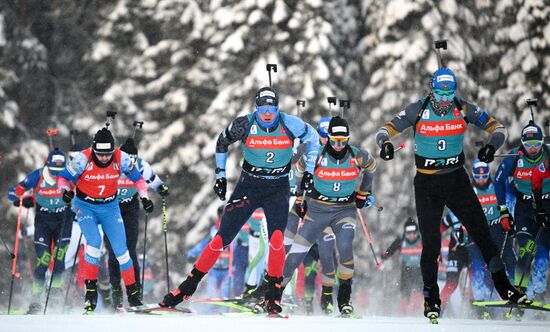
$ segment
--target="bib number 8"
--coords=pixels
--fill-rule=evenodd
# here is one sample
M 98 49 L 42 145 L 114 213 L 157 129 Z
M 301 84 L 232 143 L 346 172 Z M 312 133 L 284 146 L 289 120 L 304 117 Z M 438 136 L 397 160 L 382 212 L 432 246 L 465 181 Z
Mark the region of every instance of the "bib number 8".
M 442 139 L 437 142 L 438 147 L 437 145 L 438 150 L 442 151 L 446 149 L 446 141 L 443 139 Z
M 333 186 L 333 191 L 337 192 L 341 190 L 340 189 L 341 184 L 339 183 L 334 183 Z

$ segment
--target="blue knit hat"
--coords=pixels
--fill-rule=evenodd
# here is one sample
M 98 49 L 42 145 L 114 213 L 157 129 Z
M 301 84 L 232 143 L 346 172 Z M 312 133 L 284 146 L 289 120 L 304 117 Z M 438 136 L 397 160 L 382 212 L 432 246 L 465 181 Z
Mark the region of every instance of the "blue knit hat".
M 432 79 L 432 89 L 434 90 L 438 89 L 439 90 L 456 90 L 456 77 L 454 73 L 450 69 L 446 68 L 440 68 L 434 72 Z

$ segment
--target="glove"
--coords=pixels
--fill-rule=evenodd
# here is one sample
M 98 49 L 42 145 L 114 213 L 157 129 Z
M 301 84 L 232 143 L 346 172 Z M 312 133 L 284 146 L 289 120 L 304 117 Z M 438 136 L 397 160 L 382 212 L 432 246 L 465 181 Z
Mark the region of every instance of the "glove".
M 22 199 L 22 203 L 25 208 L 31 208 L 35 205 L 33 197 L 26 197 Z
M 144 197 L 142 197 L 141 200 L 143 207 L 144 210 L 148 213 L 149 213 L 153 212 L 154 208 L 153 202 L 148 198 Z
M 381 254 L 381 259 L 384 260 L 388 259 L 390 256 L 388 253 L 389 252 L 385 252 Z
M 66 190 L 63 190 L 62 198 L 65 203 L 69 204 L 71 202 L 75 195 L 74 191 L 64 189 Z
M 366 206 L 368 208 L 369 208 L 375 204 L 376 200 L 374 196 L 370 193 L 368 191 L 366 195 L 362 195 L 358 193 L 356 193 L 355 199 L 355 203 L 357 208 L 360 209 Z
M 509 211 L 505 205 L 500 205 L 499 208 L 500 215 L 499 220 L 501 226 L 505 232 L 508 232 L 512 234 L 515 233 L 515 224 L 513 218 L 510 214 Z
M 225 177 L 220 177 L 222 178 L 217 178 L 214 186 L 213 189 L 216 194 L 222 201 L 226 199 L 227 181 Z
M 382 144 L 380 152 L 380 156 L 382 159 L 387 161 L 393 159 L 394 155 L 394 147 L 392 143 L 388 141 L 387 141 Z
M 169 191 L 169 186 L 165 184 L 162 184 L 162 185 L 158 187 L 158 193 L 161 197 L 165 197 L 169 196 L 170 192 Z
M 536 216 L 536 222 L 538 227 L 542 227 L 545 229 L 550 229 L 550 219 L 549 219 L 547 214 L 543 211 L 537 211 Z
M 494 159 L 495 152 L 495 148 L 491 145 L 487 144 L 480 149 L 478 153 L 478 159 L 483 162 L 489 163 L 493 161 Z
M 296 213 L 299 217 L 303 219 L 305 216 L 307 212 L 307 201 L 303 201 L 302 198 L 302 196 L 298 196 L 296 200 L 294 205 L 294 209 Z
M 305 173 L 304 171 L 303 177 L 301 182 L 301 186 L 300 188 L 305 191 L 312 189 L 313 185 L 313 175 L 310 173 L 306 171 Z

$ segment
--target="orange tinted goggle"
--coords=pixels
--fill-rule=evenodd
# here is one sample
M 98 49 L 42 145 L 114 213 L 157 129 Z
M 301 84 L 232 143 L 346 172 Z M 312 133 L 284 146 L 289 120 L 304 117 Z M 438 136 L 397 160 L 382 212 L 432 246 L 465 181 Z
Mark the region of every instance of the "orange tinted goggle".
M 329 140 L 331 144 L 336 145 L 342 145 L 347 144 L 347 143 L 349 140 L 349 136 L 333 136 L 329 135 Z

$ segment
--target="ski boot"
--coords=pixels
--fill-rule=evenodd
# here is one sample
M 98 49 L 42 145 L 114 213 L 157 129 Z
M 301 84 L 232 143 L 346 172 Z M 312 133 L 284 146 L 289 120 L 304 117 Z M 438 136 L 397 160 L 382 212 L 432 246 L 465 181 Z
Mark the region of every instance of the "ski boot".
M 256 288 L 256 285 L 245 284 L 245 288 L 241 296 L 242 299 L 247 300 L 251 300 L 255 297 L 252 296 L 252 294 Z
M 120 285 L 116 286 L 112 286 L 111 296 L 111 302 L 112 306 L 115 311 L 122 311 L 123 305 L 123 294 L 122 289 Z
M 441 301 L 439 295 L 439 289 L 436 283 L 434 286 L 430 287 L 425 286 L 423 291 L 424 295 L 424 316 L 429 319 L 432 324 L 438 324 L 437 318 L 438 320 L 441 310 Z
M 267 290 L 268 292 L 269 283 L 267 275 L 266 274 L 263 279 L 261 284 L 257 287 L 248 292 L 246 298 L 251 299 L 251 301 L 261 301 L 265 298 L 266 294 Z M 245 298 L 244 296 L 243 294 L 243 298 Z
M 306 315 L 310 316 L 314 314 L 314 308 L 313 301 L 313 297 L 306 297 L 304 300 L 304 310 Z
M 282 277 L 274 277 L 268 276 L 268 287 L 267 291 L 265 295 L 265 299 L 264 303 L 266 312 L 270 315 L 277 315 L 282 312 L 281 301 L 282 293 L 283 289 L 281 285 L 282 281 Z
M 106 287 L 100 283 L 98 286 L 98 292 L 102 302 L 101 301 L 102 305 L 103 308 L 107 308 L 111 307 L 112 300 L 110 292 L 110 288 Z
M 531 304 L 533 301 L 528 300 L 525 292 L 511 285 L 506 275 L 505 269 L 501 259 L 497 256 L 492 258 L 489 264 L 489 268 L 493 280 L 494 286 L 497 291 L 499 295 L 503 300 L 507 300 L 512 303 L 519 304 Z
M 126 289 L 127 299 L 130 307 L 134 307 L 141 306 L 144 304 L 141 301 L 141 293 L 140 289 L 137 285 L 137 283 L 135 283 L 127 286 L 126 285 Z
M 85 302 L 84 304 L 85 314 L 92 314 L 95 309 L 97 305 L 98 296 L 97 285 L 97 280 L 85 280 L 86 291 L 85 296 Z
M 475 319 L 485 320 L 489 320 L 493 318 L 492 317 L 490 313 L 486 307 L 473 306 L 472 311 L 472 315 L 473 315 Z
M 328 315 L 332 314 L 334 310 L 333 303 L 333 287 L 331 286 L 322 286 L 322 291 L 320 301 L 320 305 L 322 310 L 324 314 Z
M 32 315 L 41 314 L 43 311 L 43 306 L 41 303 L 35 302 L 31 302 L 33 303 L 30 303 L 27 313 L 27 314 Z
M 183 301 L 191 297 L 196 290 L 199 283 L 206 273 L 200 271 L 195 268 L 194 267 L 186 279 L 174 290 L 165 295 L 163 300 L 159 304 L 160 307 L 174 307 Z
M 347 280 L 339 279 L 339 285 L 337 298 L 338 306 L 340 313 L 340 317 L 349 317 L 353 315 L 354 309 L 351 303 L 351 288 L 352 280 L 350 279 Z

